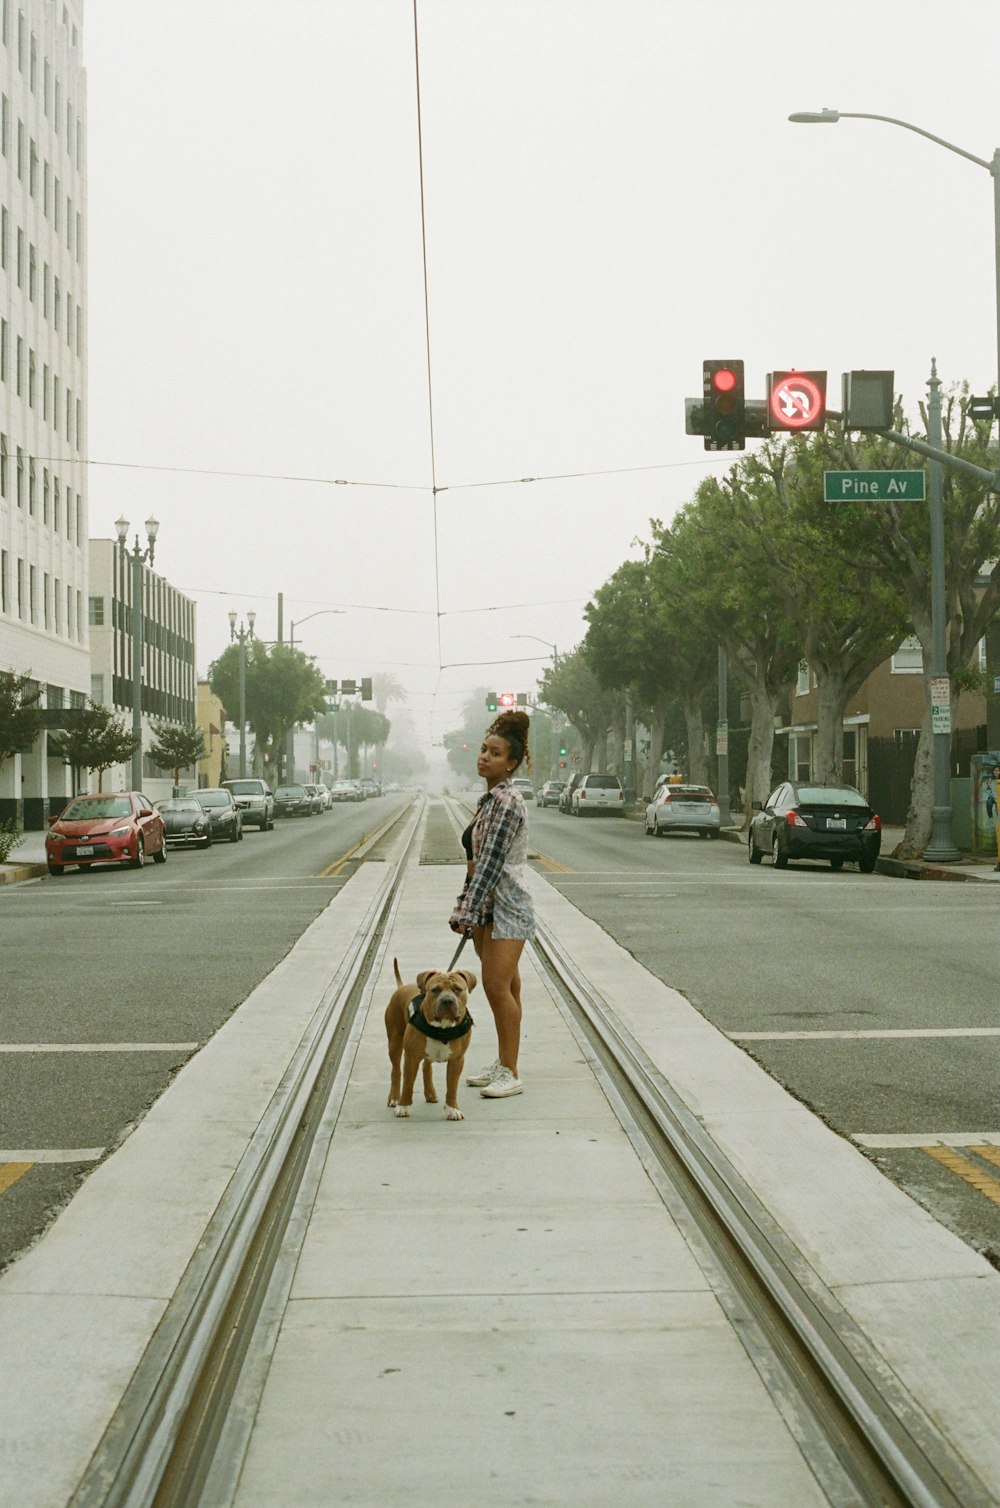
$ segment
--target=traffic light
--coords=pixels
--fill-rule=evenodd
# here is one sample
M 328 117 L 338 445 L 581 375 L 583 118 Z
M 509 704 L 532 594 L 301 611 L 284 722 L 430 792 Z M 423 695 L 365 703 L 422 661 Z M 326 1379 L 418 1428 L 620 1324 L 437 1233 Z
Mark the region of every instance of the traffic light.
M 361 701 L 370 701 L 373 699 L 372 682 L 372 678 L 362 678 L 360 685 L 361 687 Z
M 796 432 L 822 430 L 825 422 L 827 373 L 823 371 L 781 371 L 768 374 L 767 382 L 768 404 L 768 426 L 771 431 L 789 431 Z
M 705 450 L 741 450 L 745 448 L 746 428 L 744 365 L 742 360 L 703 362 L 703 400 L 702 430 Z
M 515 706 L 516 702 L 516 694 L 512 692 L 505 692 L 500 694 L 499 699 L 500 706 L 504 708 L 510 708 Z
M 495 712 L 498 706 L 497 692 L 492 691 L 487 693 L 486 698 L 486 706 L 488 711 Z
M 894 371 L 855 370 L 842 374 L 842 416 L 845 430 L 877 433 L 893 428 Z
M 561 758 L 565 757 L 567 753 L 567 748 L 565 743 L 561 743 L 559 749 L 559 754 Z

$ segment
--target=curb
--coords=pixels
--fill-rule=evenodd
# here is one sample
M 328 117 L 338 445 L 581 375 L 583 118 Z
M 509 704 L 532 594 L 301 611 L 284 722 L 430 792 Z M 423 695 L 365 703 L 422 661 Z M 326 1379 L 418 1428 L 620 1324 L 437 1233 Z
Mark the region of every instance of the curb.
M 36 864 L 13 865 L 9 864 L 0 865 L 0 885 L 14 883 L 48 875 L 46 863 Z

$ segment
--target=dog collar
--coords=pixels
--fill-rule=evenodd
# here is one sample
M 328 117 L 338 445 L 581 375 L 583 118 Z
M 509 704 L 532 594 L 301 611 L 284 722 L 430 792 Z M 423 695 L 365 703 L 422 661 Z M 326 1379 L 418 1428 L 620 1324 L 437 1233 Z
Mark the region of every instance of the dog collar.
M 410 1003 L 410 1024 L 424 1035 L 438 1041 L 445 1042 L 451 1041 L 467 1034 L 474 1024 L 473 1019 L 467 1010 L 462 1022 L 450 1027 L 442 1027 L 427 1021 L 422 1012 L 422 1004 L 425 997 L 422 993 L 414 997 Z

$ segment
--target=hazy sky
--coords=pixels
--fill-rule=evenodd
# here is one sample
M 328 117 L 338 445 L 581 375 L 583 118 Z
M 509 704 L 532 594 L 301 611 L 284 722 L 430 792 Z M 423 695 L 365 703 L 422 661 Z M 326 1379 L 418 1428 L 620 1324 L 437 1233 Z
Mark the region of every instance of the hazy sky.
M 745 358 L 748 396 L 763 397 L 766 371 L 793 367 L 842 369 L 892 366 L 908 408 L 915 411 L 934 354 L 945 380 L 968 378 L 978 393 L 996 379 L 992 181 L 986 171 L 898 127 L 854 120 L 823 128 L 787 124 L 790 111 L 828 107 L 903 117 L 987 159 L 1000 143 L 1000 6 L 988 0 L 568 0 L 418 0 L 434 450 L 429 417 L 412 0 L 87 0 L 85 50 L 89 79 L 90 457 L 90 504 L 91 535 L 112 536 L 115 517 L 161 519 L 156 567 L 198 602 L 200 671 L 228 643 L 227 611 L 255 609 L 259 634 L 276 637 L 278 592 L 285 593 L 285 624 L 331 606 L 346 610 L 302 625 L 301 642 L 331 678 L 391 671 L 405 684 L 421 738 L 439 740 L 473 687 L 532 691 L 551 644 L 568 651 L 583 637 L 585 602 L 649 532 L 650 517 L 669 518 L 717 461 L 683 433 L 683 397 L 699 392 L 703 357 Z M 512 478 L 605 472 L 518 485 Z

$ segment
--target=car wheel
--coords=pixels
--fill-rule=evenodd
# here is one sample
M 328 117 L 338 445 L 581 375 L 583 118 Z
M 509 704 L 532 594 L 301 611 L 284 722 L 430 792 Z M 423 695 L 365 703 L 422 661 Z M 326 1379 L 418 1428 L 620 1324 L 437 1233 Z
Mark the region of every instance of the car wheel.
M 237 829 L 237 841 L 242 841 L 244 835 L 243 830 L 243 826 L 242 821 L 239 821 Z
M 860 872 L 866 874 L 870 874 L 874 872 L 876 865 L 876 859 L 872 857 L 866 857 L 858 861 Z
M 717 840 L 720 835 L 719 831 L 716 829 L 708 830 L 707 836 L 713 840 Z
M 128 867 L 135 869 L 142 869 L 145 864 L 145 849 L 143 840 L 140 834 L 137 840 L 137 849 L 135 858 L 128 860 Z
M 167 848 L 165 838 L 161 840 L 161 846 L 159 850 L 153 854 L 153 859 L 155 863 L 162 864 L 166 862 L 167 858 Z
M 762 862 L 763 852 L 756 845 L 753 830 L 751 827 L 748 837 L 748 855 L 750 864 L 754 865 L 758 865 Z
M 842 858 L 832 858 L 830 861 L 831 869 L 835 871 L 839 871 L 843 869 L 844 859 Z
M 229 838 L 230 843 L 235 843 L 239 841 L 239 829 L 235 826 L 234 826 Z
M 49 875 L 57 877 L 63 875 L 65 866 L 61 864 L 48 863 L 47 868 Z
M 212 847 L 212 836 L 209 832 L 200 842 L 199 846 L 206 851 Z
M 788 856 L 781 848 L 777 834 L 775 833 L 772 840 L 772 856 L 773 866 L 777 869 L 783 869 L 787 866 L 788 860 Z

